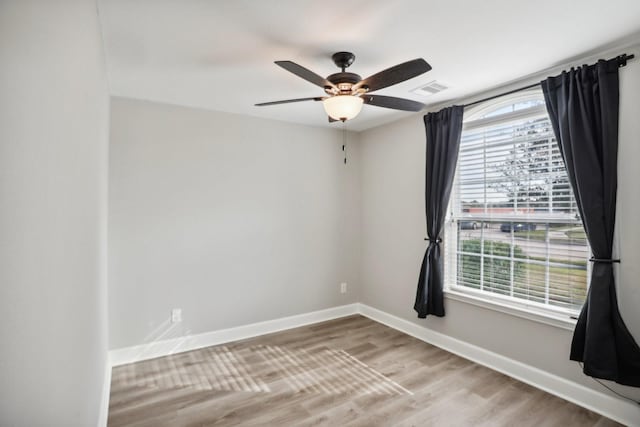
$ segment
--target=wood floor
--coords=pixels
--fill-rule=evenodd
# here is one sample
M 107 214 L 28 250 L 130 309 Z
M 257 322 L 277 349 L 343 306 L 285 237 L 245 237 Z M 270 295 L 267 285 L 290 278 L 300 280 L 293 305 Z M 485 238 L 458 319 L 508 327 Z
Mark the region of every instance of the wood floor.
M 594 413 L 361 316 L 356 315 L 273 334 L 113 368 L 108 426 L 124 426 L 463 426 L 612 426 L 618 424 Z

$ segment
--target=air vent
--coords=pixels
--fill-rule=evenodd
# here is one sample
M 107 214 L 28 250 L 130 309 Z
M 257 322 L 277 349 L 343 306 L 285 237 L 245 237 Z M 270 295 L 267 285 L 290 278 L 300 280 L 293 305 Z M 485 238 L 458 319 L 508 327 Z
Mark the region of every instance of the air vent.
M 435 81 L 430 82 L 425 85 L 410 91 L 416 94 L 426 97 L 431 96 L 442 91 L 447 89 L 449 87 L 441 82 Z

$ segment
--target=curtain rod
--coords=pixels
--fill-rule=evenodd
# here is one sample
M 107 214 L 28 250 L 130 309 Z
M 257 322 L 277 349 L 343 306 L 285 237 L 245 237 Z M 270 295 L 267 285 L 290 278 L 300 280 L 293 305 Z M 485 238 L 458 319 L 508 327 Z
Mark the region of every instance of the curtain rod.
M 515 93 L 529 89 L 540 86 L 541 82 L 537 82 L 539 83 L 532 84 L 495 95 L 476 101 L 463 105 L 464 108 L 479 104 L 484 102 Z M 632 59 L 636 56 L 633 54 L 629 55 L 625 54 L 623 54 L 611 59 L 616 59 L 619 61 L 618 66 L 622 67 L 627 65 L 627 61 Z

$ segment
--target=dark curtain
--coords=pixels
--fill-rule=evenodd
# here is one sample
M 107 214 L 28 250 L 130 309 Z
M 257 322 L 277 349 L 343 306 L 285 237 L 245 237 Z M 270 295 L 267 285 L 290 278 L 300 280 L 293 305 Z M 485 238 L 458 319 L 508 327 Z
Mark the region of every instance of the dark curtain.
M 441 317 L 445 315 L 443 300 L 443 269 L 440 242 L 448 203 L 454 178 L 462 127 L 463 106 L 453 106 L 434 113 L 430 113 L 424 116 L 424 121 L 426 129 L 426 178 L 425 185 L 427 234 L 429 242 L 423 260 L 420 272 L 414 309 L 418 312 L 418 318 L 425 318 L 429 313 Z
M 583 370 L 586 375 L 614 381 L 624 385 L 640 386 L 640 349 L 623 322 L 618 308 L 614 278 L 612 254 L 616 207 L 619 93 L 618 69 L 621 64 L 617 58 L 607 61 L 601 60 L 597 64 L 573 69 L 541 82 L 547 108 L 561 151 L 593 254 L 593 267 L 591 281 L 586 301 L 579 316 L 572 341 L 570 359 L 584 363 Z

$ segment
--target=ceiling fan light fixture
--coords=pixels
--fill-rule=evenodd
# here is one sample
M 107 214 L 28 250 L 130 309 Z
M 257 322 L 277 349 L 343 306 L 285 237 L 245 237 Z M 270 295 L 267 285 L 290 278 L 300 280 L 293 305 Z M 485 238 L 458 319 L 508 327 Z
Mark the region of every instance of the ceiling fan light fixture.
M 324 99 L 323 105 L 327 115 L 336 120 L 346 121 L 355 118 L 360 112 L 362 108 L 364 100 L 360 96 L 346 95 L 337 95 Z

